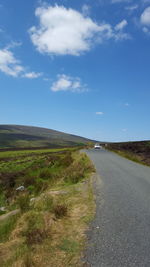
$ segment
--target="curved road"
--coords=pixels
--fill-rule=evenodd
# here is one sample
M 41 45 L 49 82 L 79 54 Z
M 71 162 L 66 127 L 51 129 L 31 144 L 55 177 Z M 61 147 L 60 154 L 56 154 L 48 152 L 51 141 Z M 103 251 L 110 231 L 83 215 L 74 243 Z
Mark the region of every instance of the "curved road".
M 87 266 L 96 267 L 150 267 L 150 168 L 133 162 L 121 157 L 114 153 L 103 150 L 90 150 L 86 152 L 95 164 L 97 170 L 98 176 L 95 183 L 95 188 L 97 209 L 95 219 L 91 224 L 91 228 L 88 234 L 88 245 L 86 253 L 86 258 Z

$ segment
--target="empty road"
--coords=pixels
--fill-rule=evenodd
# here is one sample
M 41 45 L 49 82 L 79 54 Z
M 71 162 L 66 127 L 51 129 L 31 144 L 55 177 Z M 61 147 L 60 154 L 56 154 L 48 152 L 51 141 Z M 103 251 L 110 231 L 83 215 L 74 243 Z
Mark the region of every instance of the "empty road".
M 87 266 L 96 267 L 150 267 L 150 168 L 133 162 L 121 157 L 114 153 L 103 150 L 96 150 L 88 150 L 87 153 L 94 163 L 98 174 L 95 184 L 96 204 L 97 205 L 95 218 L 91 225 L 88 235 L 88 245 L 85 258 L 86 258 Z

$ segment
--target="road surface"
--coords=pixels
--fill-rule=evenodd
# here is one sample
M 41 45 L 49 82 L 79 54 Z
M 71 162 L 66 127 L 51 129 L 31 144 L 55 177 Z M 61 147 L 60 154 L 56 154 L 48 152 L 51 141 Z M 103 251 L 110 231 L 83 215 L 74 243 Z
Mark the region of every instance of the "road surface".
M 88 245 L 85 258 L 86 258 L 87 266 L 96 267 L 150 267 L 150 168 L 133 162 L 121 157 L 114 153 L 103 150 L 95 150 L 94 149 L 86 152 L 95 164 L 98 176 L 95 183 L 96 204 L 97 206 L 95 218 L 91 225 L 88 235 Z

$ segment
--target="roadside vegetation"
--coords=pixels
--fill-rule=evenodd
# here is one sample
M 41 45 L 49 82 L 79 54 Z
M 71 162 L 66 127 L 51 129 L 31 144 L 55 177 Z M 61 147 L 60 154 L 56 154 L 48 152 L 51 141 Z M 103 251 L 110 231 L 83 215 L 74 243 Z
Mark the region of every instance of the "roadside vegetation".
M 80 153 L 76 148 L 67 149 L 43 150 L 4 152 L 0 152 L 0 266 L 28 267 L 33 266 L 62 266 L 82 266 L 80 259 L 84 248 L 85 240 L 85 231 L 90 220 L 92 219 L 94 211 L 94 201 L 93 199 L 91 175 L 94 171 L 94 167 L 88 158 L 84 153 Z
M 117 153 L 122 156 L 127 158 L 133 161 L 144 164 L 145 165 L 150 166 L 150 141 L 140 141 L 138 142 L 131 142 L 117 143 L 113 143 L 107 144 L 107 149 L 111 150 Z

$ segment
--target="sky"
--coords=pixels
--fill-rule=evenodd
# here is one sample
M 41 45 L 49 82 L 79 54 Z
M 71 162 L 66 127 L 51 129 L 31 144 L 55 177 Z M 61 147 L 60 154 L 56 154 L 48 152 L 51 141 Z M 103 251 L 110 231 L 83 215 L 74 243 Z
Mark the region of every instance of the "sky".
M 44 1 L 34 0 L 27 1 L 21 0 L 0 0 L 0 124 L 12 124 L 44 127 L 103 141 L 119 141 L 146 140 L 150 139 L 150 125 L 149 121 L 150 115 L 150 0 L 57 0 L 48 0 Z

